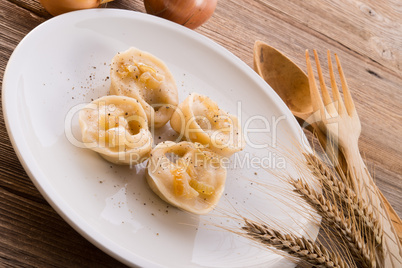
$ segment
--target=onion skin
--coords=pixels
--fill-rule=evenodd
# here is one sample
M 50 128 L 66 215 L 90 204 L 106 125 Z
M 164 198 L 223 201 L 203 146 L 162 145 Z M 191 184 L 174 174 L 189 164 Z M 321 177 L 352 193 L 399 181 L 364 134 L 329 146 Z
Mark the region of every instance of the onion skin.
M 64 13 L 76 10 L 94 8 L 98 7 L 101 3 L 101 0 L 39 0 L 42 5 L 51 15 L 56 16 L 61 14 Z
M 191 29 L 194 29 L 201 25 L 209 19 L 212 15 L 215 9 L 217 4 L 217 0 L 144 0 L 144 5 L 147 12 L 149 14 L 155 15 L 172 21 L 182 25 Z

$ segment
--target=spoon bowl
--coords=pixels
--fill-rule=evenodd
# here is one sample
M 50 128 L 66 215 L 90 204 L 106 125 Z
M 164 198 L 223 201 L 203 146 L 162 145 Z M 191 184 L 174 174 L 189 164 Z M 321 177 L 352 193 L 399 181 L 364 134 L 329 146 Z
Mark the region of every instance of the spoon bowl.
M 292 61 L 276 49 L 260 41 L 256 41 L 254 48 L 254 69 L 277 93 L 295 116 L 305 121 L 312 115 L 313 109 L 310 96 L 309 83 L 307 75 Z

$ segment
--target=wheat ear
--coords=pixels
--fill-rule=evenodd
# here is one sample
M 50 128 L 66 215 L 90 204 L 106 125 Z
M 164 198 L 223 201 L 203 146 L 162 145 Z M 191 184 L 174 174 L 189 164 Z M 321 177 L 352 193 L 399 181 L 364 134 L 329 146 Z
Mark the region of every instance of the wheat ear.
M 344 239 L 352 255 L 363 264 L 367 267 L 376 267 L 376 264 L 373 252 L 368 247 L 357 228 L 352 222 L 350 218 L 346 219 L 343 212 L 336 208 L 332 202 L 326 199 L 323 195 L 318 193 L 307 184 L 300 180 L 290 182 L 294 187 L 296 192 L 300 194 L 303 199 L 319 212 L 319 213 L 328 224 L 330 226 L 334 227 L 339 237 Z
M 336 253 L 330 252 L 320 243 L 311 241 L 303 237 L 298 237 L 292 234 L 284 234 L 263 224 L 260 224 L 244 219 L 246 225 L 241 228 L 246 231 L 246 235 L 258 242 L 276 249 L 287 253 L 292 257 L 296 258 L 317 267 L 334 268 L 345 268 L 350 266 Z
M 312 154 L 305 154 L 305 158 L 308 166 L 315 176 L 320 178 L 323 184 L 327 186 L 330 190 L 330 192 L 336 194 L 343 206 L 350 208 L 354 211 L 354 213 L 357 222 L 361 222 L 364 229 L 369 231 L 377 244 L 381 243 L 383 234 L 380 222 L 375 216 L 372 209 L 367 204 L 363 199 L 359 198 L 353 190 L 342 181 L 336 178 L 334 174 L 316 155 Z

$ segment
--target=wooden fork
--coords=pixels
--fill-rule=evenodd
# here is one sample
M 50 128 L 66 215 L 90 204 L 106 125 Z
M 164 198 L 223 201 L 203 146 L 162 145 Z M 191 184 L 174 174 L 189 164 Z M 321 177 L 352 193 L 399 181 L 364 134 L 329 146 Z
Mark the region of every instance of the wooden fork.
M 337 85 L 333 69 L 330 50 L 327 54 L 333 100 L 333 102 L 325 85 L 316 49 L 314 53 L 322 96 L 322 98 L 317 87 L 308 51 L 306 51 L 306 58 L 310 91 L 315 119 L 321 131 L 327 134 L 330 139 L 329 143 L 339 147 L 344 156 L 349 168 L 347 172 L 350 187 L 369 204 L 373 205 L 373 211 L 380 221 L 383 231 L 381 251 L 377 257 L 384 260 L 379 262 L 384 267 L 402 267 L 402 252 L 401 245 L 396 232 L 392 224 L 390 216 L 387 212 L 385 206 L 380 197 L 380 193 L 365 165 L 360 154 L 358 146 L 358 141 L 361 131 L 361 124 L 338 57 L 335 53 L 335 56 L 344 97 L 344 102 L 341 97 Z

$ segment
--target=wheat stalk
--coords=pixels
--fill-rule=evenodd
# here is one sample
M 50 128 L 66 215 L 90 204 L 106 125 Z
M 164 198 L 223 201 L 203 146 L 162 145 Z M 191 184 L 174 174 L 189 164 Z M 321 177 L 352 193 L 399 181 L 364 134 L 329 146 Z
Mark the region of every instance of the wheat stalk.
M 284 174 L 275 174 L 278 178 L 288 182 L 291 187 L 291 191 L 298 193 L 299 197 L 305 200 L 304 207 L 310 207 L 322 217 L 321 226 L 330 242 L 328 249 L 321 243 L 326 244 L 323 236 L 315 242 L 305 237 L 300 237 L 287 231 L 282 227 L 272 228 L 265 222 L 257 223 L 241 216 L 245 223 L 242 229 L 247 232 L 242 234 L 255 241 L 268 246 L 270 250 L 281 252 L 293 260 L 299 260 L 318 267 L 348 267 L 357 263 L 362 267 L 382 267 L 380 258 L 376 255 L 377 249 L 382 248 L 383 229 L 379 218 L 375 216 L 374 208 L 354 192 L 347 183 L 346 175 L 339 170 L 332 169 L 315 154 L 304 153 L 305 161 L 296 159 L 296 164 L 299 168 L 299 174 L 303 180 L 286 180 Z M 322 193 L 315 191 L 307 182 L 319 182 L 322 187 Z M 340 250 L 353 259 L 342 257 L 338 251 Z M 335 236 L 336 240 L 332 240 Z
M 338 253 L 330 252 L 320 243 L 311 241 L 303 237 L 297 237 L 292 234 L 284 234 L 267 226 L 268 225 L 257 223 L 244 219 L 246 225 L 241 228 L 246 231 L 246 235 L 255 240 L 263 244 L 288 253 L 292 257 L 301 260 L 309 264 L 317 267 L 334 268 L 344 268 L 349 266 L 340 256 Z
M 336 229 L 340 238 L 344 239 L 350 251 L 354 257 L 367 267 L 376 267 L 376 264 L 373 251 L 367 247 L 371 244 L 366 244 L 359 230 L 350 218 L 345 218 L 344 213 L 337 208 L 330 200 L 326 199 L 323 195 L 318 193 L 307 184 L 300 180 L 290 182 L 294 187 L 296 192 L 300 194 L 302 198 L 306 200 L 310 205 L 314 207 L 328 224 Z
M 308 167 L 318 179 L 329 188 L 331 193 L 337 194 L 342 205 L 353 210 L 357 222 L 361 222 L 364 230 L 368 230 L 377 244 L 381 244 L 383 233 L 380 222 L 375 216 L 372 209 L 362 198 L 358 197 L 354 191 L 342 181 L 338 179 L 332 171 L 314 154 L 304 154 Z

